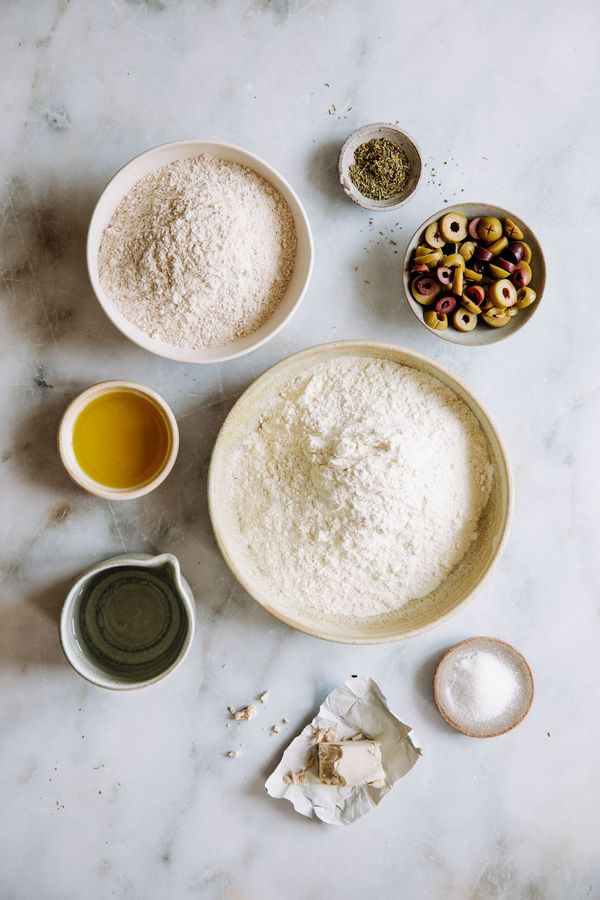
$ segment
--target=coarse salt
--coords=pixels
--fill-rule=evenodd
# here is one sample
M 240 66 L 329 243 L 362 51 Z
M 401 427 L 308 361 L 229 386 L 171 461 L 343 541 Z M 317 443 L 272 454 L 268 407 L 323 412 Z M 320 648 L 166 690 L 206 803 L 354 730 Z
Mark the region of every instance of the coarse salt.
M 518 672 L 513 663 L 503 655 L 490 650 L 479 649 L 466 651 L 457 655 L 445 677 L 441 691 L 441 699 L 449 715 L 458 723 L 474 730 L 484 724 L 496 722 L 514 714 L 519 696 L 521 685 Z

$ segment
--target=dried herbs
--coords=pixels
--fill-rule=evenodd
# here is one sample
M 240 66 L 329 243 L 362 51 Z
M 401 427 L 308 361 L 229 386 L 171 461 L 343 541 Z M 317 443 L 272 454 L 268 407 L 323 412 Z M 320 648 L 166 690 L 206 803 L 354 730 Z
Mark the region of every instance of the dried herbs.
M 354 164 L 349 167 L 349 175 L 356 188 L 367 198 L 377 200 L 386 200 L 401 192 L 406 185 L 411 169 L 407 156 L 401 148 L 387 138 L 371 139 L 357 148 L 354 154 Z

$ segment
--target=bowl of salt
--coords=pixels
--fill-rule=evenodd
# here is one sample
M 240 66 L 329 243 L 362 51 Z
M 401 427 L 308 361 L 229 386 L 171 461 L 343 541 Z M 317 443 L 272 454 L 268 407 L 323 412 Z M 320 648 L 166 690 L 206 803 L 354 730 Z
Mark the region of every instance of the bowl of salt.
M 451 647 L 443 656 L 438 664 L 434 678 L 434 699 L 439 712 L 452 728 L 469 737 L 484 738 L 494 737 L 507 733 L 521 723 L 530 710 L 534 695 L 534 681 L 530 667 L 523 655 L 511 645 L 498 639 L 487 637 L 473 637 Z

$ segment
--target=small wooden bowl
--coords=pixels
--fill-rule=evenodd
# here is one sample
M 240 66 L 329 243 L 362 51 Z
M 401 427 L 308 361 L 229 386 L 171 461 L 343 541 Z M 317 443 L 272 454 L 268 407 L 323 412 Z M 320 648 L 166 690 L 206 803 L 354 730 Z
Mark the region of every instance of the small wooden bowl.
M 338 168 L 340 184 L 347 196 L 360 206 L 371 211 L 387 211 L 396 209 L 403 205 L 415 191 L 420 179 L 422 168 L 421 155 L 414 140 L 394 125 L 383 123 L 375 123 L 363 126 L 351 133 L 341 148 L 338 161 Z M 370 140 L 383 138 L 391 141 L 404 151 L 410 165 L 410 173 L 403 191 L 385 200 L 376 200 L 364 196 L 353 183 L 348 170 L 355 160 L 354 155 L 357 148 Z
M 532 671 L 525 657 L 512 645 L 498 639 L 484 636 L 478 636 L 461 641 L 449 649 L 441 658 L 435 672 L 433 686 L 434 699 L 439 713 L 453 729 L 466 736 L 477 738 L 489 738 L 499 736 L 507 733 L 515 728 L 525 719 L 531 708 L 534 696 L 534 681 Z M 522 702 L 517 714 L 506 727 L 487 732 L 481 731 L 475 732 L 454 719 L 445 706 L 442 697 L 443 682 L 447 675 L 448 667 L 454 657 L 459 655 L 466 649 L 470 650 L 485 649 L 493 649 L 501 652 L 511 659 L 520 672 L 522 685 Z

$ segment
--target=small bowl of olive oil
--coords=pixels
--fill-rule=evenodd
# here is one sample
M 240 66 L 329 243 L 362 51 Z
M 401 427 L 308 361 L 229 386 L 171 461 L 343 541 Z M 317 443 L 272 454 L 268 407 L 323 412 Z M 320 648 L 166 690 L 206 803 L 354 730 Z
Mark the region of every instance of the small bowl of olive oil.
M 179 439 L 177 423 L 169 406 L 155 391 L 134 382 L 122 381 L 106 381 L 90 387 L 71 402 L 62 418 L 58 435 L 59 453 L 67 472 L 76 483 L 91 493 L 109 500 L 131 500 L 148 493 L 162 483 L 172 469 L 178 453 Z
M 167 553 L 152 557 L 146 554 L 133 554 L 114 557 L 98 563 L 80 577 L 69 591 L 62 610 L 60 626 L 60 641 L 67 660 L 82 677 L 101 687 L 116 690 L 141 688 L 161 680 L 181 663 L 190 648 L 194 632 L 195 616 L 193 593 L 181 573 L 178 561 L 173 555 Z

